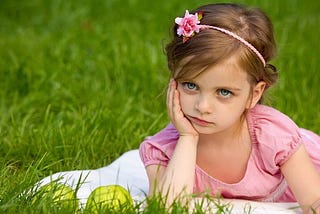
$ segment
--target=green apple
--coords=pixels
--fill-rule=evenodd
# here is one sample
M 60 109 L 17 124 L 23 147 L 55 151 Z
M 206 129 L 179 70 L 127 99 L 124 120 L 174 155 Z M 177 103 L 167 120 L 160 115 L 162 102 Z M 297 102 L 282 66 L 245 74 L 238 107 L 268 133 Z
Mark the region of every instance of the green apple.
M 67 210 L 66 209 L 70 210 L 72 209 L 77 210 L 79 206 L 79 203 L 74 190 L 69 186 L 55 182 L 51 182 L 51 183 L 45 185 L 39 188 L 34 197 L 32 203 L 36 203 L 42 201 L 52 202 L 52 205 L 61 209 Z
M 101 186 L 96 188 L 89 196 L 86 205 L 86 210 L 90 213 L 96 214 L 101 212 L 104 211 L 115 212 L 117 213 L 122 211 L 128 210 L 133 207 L 133 201 L 128 191 L 124 188 L 119 185 L 109 185 L 107 186 Z

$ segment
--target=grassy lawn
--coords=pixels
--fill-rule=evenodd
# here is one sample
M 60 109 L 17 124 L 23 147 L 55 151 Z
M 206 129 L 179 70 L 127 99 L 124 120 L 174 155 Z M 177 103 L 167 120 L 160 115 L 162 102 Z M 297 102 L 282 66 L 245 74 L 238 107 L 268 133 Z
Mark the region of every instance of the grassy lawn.
M 191 9 L 199 5 L 216 1 L 146 0 L 72 0 L 68 1 L 56 0 L 1 0 L 0 8 L 0 212 L 42 213 L 46 208 L 33 205 L 28 198 L 19 197 L 22 191 L 30 187 L 37 181 L 55 172 L 80 169 L 93 169 L 107 165 L 127 150 L 137 149 L 143 138 L 163 128 L 169 122 L 166 113 L 164 92 L 169 75 L 162 47 L 169 41 L 169 30 L 175 17 L 183 14 L 186 9 Z M 270 92 L 271 104 L 291 117 L 298 125 L 320 133 L 320 103 L 319 99 L 320 65 L 318 58 L 320 51 L 319 39 L 320 3 L 315 0 L 298 1 L 294 0 L 270 0 L 266 1 L 249 0 L 237 2 L 261 7 L 268 13 L 274 24 L 278 48 L 278 56 L 273 62 L 280 72 L 280 82 Z

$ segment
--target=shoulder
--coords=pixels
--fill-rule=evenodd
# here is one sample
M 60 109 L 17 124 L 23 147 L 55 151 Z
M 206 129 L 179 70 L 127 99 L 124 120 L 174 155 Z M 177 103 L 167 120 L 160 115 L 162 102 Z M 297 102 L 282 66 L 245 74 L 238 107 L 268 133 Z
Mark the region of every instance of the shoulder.
M 250 129 L 253 129 L 256 135 L 261 134 L 265 134 L 270 137 L 275 136 L 278 138 L 281 137 L 286 137 L 299 135 L 299 128 L 292 119 L 283 113 L 271 107 L 263 105 L 257 105 L 249 111 L 247 117 L 248 124 Z
M 165 151 L 165 148 L 172 147 L 176 142 L 179 137 L 179 133 L 178 132 L 172 123 L 169 123 L 166 127 L 157 133 L 152 136 L 149 136 L 145 138 L 141 145 L 150 144 L 151 144 L 160 149 L 164 149 Z
M 299 147 L 302 143 L 300 129 L 295 123 L 295 122 L 286 115 L 279 111 L 271 107 L 266 106 L 262 105 L 257 105 L 252 109 L 248 112 L 247 119 L 249 130 L 252 140 L 253 144 L 258 144 L 256 145 L 259 149 L 263 156 L 267 156 L 275 161 L 273 164 L 282 165 Z
M 163 129 L 154 135 L 152 136 L 146 137 L 144 141 L 141 143 L 139 148 L 140 156 L 145 166 L 149 165 L 156 164 L 166 165 L 168 161 L 171 157 L 175 147 L 177 141 L 179 137 L 179 134 L 173 124 L 170 123 Z

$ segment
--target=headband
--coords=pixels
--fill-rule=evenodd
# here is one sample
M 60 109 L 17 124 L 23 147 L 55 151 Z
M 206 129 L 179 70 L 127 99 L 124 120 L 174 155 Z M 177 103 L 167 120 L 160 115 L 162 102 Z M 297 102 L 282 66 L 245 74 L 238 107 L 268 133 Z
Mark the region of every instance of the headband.
M 175 19 L 175 23 L 179 26 L 177 29 L 177 35 L 179 36 L 183 36 L 183 43 L 190 39 L 193 36 L 201 30 L 206 29 L 213 29 L 219 31 L 228 35 L 236 39 L 249 48 L 255 53 L 263 64 L 266 67 L 266 63 L 263 57 L 259 51 L 251 44 L 241 37 L 234 33 L 226 29 L 214 26 L 206 25 L 200 25 L 200 21 L 202 18 L 202 13 L 189 14 L 189 10 L 186 10 L 185 15 L 183 18 L 178 17 Z

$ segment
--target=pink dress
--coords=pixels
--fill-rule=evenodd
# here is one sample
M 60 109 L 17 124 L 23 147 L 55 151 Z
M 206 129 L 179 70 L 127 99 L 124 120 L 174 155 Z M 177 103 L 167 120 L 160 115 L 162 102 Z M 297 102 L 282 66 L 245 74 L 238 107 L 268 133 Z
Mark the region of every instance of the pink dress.
M 247 115 L 247 121 L 252 143 L 252 151 L 249 158 L 245 175 L 240 182 L 230 184 L 222 182 L 212 177 L 196 165 L 195 174 L 194 193 L 198 193 L 210 191 L 212 195 L 219 193 L 225 198 L 232 198 L 273 202 L 295 202 L 296 200 L 293 194 L 287 184 L 280 170 L 280 166 L 298 149 L 301 144 L 304 144 L 313 162 L 320 173 L 320 137 L 312 132 L 298 127 L 294 122 L 285 115 L 273 108 L 262 105 L 258 105 L 250 110 Z M 169 125 L 153 136 L 146 138 L 140 146 L 140 156 L 145 166 L 157 164 L 166 166 L 172 156 L 179 135 L 173 124 Z

